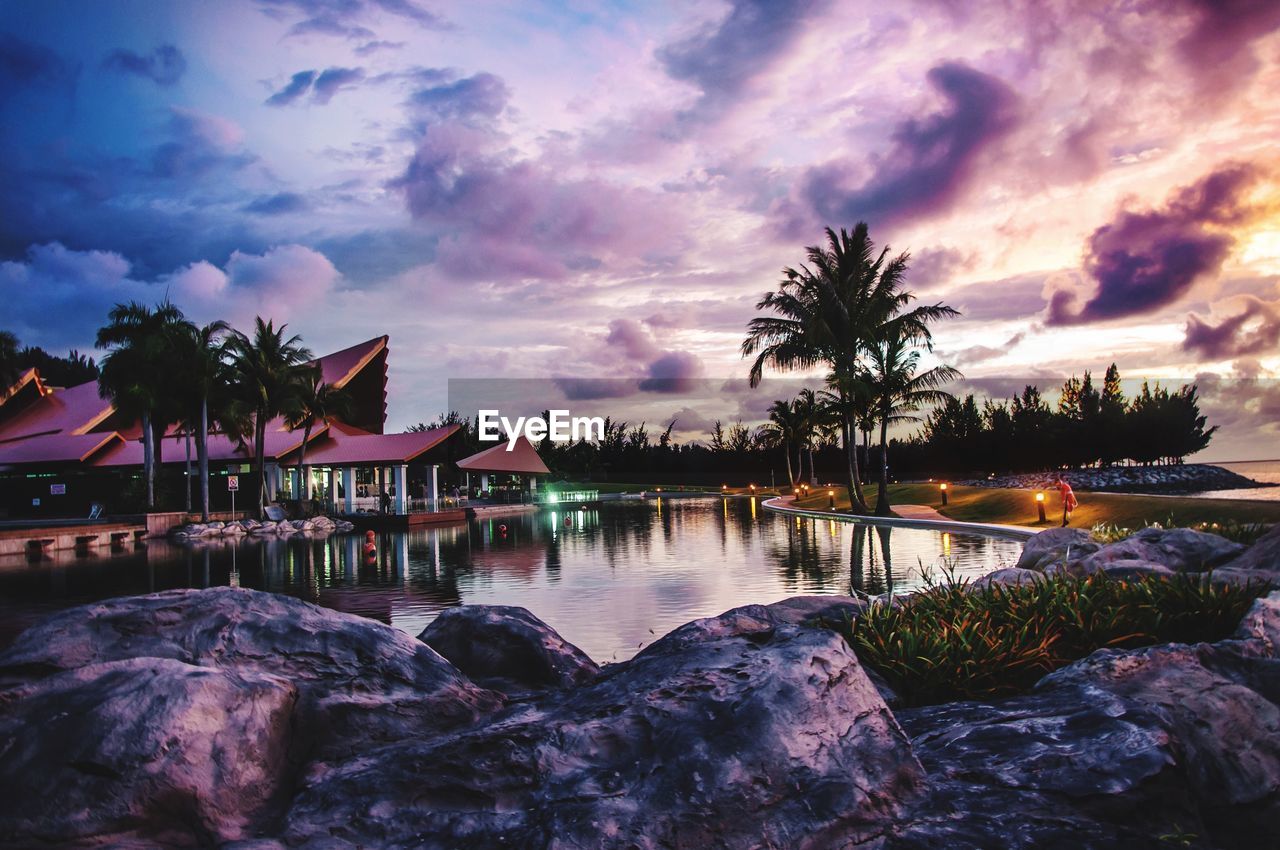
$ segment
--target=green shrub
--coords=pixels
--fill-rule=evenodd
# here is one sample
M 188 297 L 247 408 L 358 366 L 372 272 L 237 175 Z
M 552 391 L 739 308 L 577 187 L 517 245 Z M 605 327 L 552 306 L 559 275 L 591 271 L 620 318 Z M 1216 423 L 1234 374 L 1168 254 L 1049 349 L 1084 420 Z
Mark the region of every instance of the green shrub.
M 1165 642 L 1192 643 L 1226 638 L 1237 626 L 1255 598 L 1266 593 L 1266 585 L 1215 587 L 1203 579 L 1186 576 L 1121 580 L 1098 573 L 1087 577 L 1051 576 L 1020 586 L 991 585 L 977 590 L 952 576 L 902 600 L 898 606 L 875 605 L 841 629 L 861 660 L 880 673 L 910 707 L 954 700 L 999 697 L 1024 692 L 1043 676 L 1102 647 L 1130 648 Z
M 1250 545 L 1270 530 L 1270 525 L 1263 523 L 1252 523 L 1233 520 L 1225 520 L 1221 522 L 1203 522 L 1185 526 L 1197 531 L 1216 534 L 1234 542 Z M 1100 543 L 1113 543 L 1130 536 L 1136 531 L 1113 523 L 1100 523 L 1092 527 L 1091 536 Z M 1178 527 L 1174 519 L 1171 515 L 1164 523 L 1149 523 L 1144 527 L 1167 528 Z

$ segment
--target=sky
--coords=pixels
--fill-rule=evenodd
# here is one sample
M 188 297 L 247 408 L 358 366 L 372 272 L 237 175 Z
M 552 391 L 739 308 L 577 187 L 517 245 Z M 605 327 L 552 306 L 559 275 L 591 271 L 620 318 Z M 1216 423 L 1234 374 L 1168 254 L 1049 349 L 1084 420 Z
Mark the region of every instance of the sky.
M 450 380 L 538 378 L 537 407 L 561 403 L 587 416 L 610 412 L 697 440 L 713 420 L 758 422 L 769 403 L 805 382 L 793 374 L 750 391 L 739 346 L 758 299 L 831 228 L 866 221 L 877 244 L 912 256 L 906 284 L 925 303 L 949 303 L 963 315 L 936 328 L 933 355 L 987 386 L 1052 385 L 1116 361 L 1125 378 L 1197 383 L 1218 436 L 1205 459 L 1280 457 L 1280 155 L 1280 4 L 1265 0 L 823 2 L 440 2 L 436 0 L 0 1 L 0 325 L 29 345 L 86 351 L 113 303 L 170 297 L 194 319 L 248 326 L 256 314 L 287 323 L 318 354 L 390 334 L 390 429 L 430 419 L 449 405 Z

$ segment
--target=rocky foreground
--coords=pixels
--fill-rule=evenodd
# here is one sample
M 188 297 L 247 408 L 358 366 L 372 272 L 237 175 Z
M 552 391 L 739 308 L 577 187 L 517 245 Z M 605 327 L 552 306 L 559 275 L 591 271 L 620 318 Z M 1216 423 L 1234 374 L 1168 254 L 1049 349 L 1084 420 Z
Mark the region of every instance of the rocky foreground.
M 1221 467 L 1207 464 L 1180 464 L 1176 465 L 1122 467 L 1118 466 L 1104 469 L 1084 469 L 1065 472 L 1064 476 L 1075 490 L 1082 491 L 1160 494 L 1184 494 L 1223 490 L 1260 488 L 1275 486 L 1258 482 Z M 971 486 L 1027 489 L 1031 488 L 1052 489 L 1053 473 L 1045 472 L 998 476 L 990 478 L 958 480 L 954 483 Z
M 562 848 L 1225 848 L 1274 846 L 1280 826 L 1280 591 L 1258 600 L 1230 640 L 1101 652 L 1046 677 L 1025 697 L 894 711 L 841 636 L 814 623 L 815 618 L 858 614 L 867 602 L 814 596 L 741 608 L 678 628 L 626 662 L 601 668 L 524 609 L 468 605 L 445 612 L 416 640 L 386 625 L 261 592 L 220 588 L 118 599 L 63 612 L 30 630 L 0 657 L 0 842 L 6 846 Z M 1176 530 L 1098 547 L 1073 529 L 1055 529 L 1030 541 L 1017 568 L 991 580 L 1015 581 L 1048 568 L 1080 571 L 1132 569 L 1139 563 L 1239 580 L 1280 577 L 1280 528 L 1247 550 L 1214 536 Z

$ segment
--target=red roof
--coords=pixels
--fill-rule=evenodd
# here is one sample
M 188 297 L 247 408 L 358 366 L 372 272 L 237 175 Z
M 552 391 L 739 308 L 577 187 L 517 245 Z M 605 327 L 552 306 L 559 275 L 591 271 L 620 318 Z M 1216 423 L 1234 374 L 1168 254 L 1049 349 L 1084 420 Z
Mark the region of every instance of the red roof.
M 324 441 L 308 448 L 306 460 L 309 465 L 332 466 L 360 465 L 378 463 L 408 463 L 449 437 L 459 429 L 459 424 L 426 431 L 387 435 L 377 434 L 347 434 L 338 429 L 330 429 Z M 289 457 L 288 462 L 297 462 L 297 457 Z
M 549 474 L 549 470 L 542 461 L 536 450 L 528 440 L 522 436 L 516 438 L 510 451 L 508 451 L 508 443 L 504 443 L 482 451 L 458 462 L 458 468 L 470 472 L 530 474 Z
M 84 434 L 104 421 L 113 411 L 111 402 L 100 397 L 97 382 L 89 382 L 70 388 L 57 390 L 37 400 L 10 420 L 0 426 L 0 442 L 42 434 L 62 433 L 71 434 Z
M 60 463 L 83 462 L 99 452 L 115 445 L 124 446 L 124 440 L 115 432 L 81 435 L 45 435 L 0 444 L 0 465 L 15 465 L 35 463 Z
M 209 460 L 214 463 L 235 462 L 244 463 L 253 461 L 251 449 L 247 446 L 242 449 L 239 444 L 220 434 L 211 434 L 208 439 Z M 130 440 L 113 449 L 94 462 L 94 466 L 112 467 L 142 465 L 144 449 L 141 440 Z M 292 432 L 268 431 L 265 439 L 266 456 L 269 461 L 298 450 L 302 442 L 302 430 Z M 161 459 L 163 463 L 185 463 L 186 457 L 185 437 L 166 436 L 161 447 Z M 324 426 L 313 430 L 312 441 L 324 433 Z M 194 437 L 192 443 L 192 461 L 196 460 Z
M 321 367 L 324 382 L 341 388 L 387 346 L 388 337 L 384 335 L 319 358 L 314 362 Z

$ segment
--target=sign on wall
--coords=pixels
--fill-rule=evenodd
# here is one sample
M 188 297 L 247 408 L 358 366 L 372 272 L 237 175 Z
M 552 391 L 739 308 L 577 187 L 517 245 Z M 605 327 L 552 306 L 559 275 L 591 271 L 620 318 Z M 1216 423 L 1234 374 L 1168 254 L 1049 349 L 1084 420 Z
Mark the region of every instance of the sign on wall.
M 50 484 L 50 495 L 66 495 L 66 484 Z
M 238 475 L 227 476 L 227 487 L 228 491 L 238 491 L 239 487 L 238 483 L 239 477 Z

